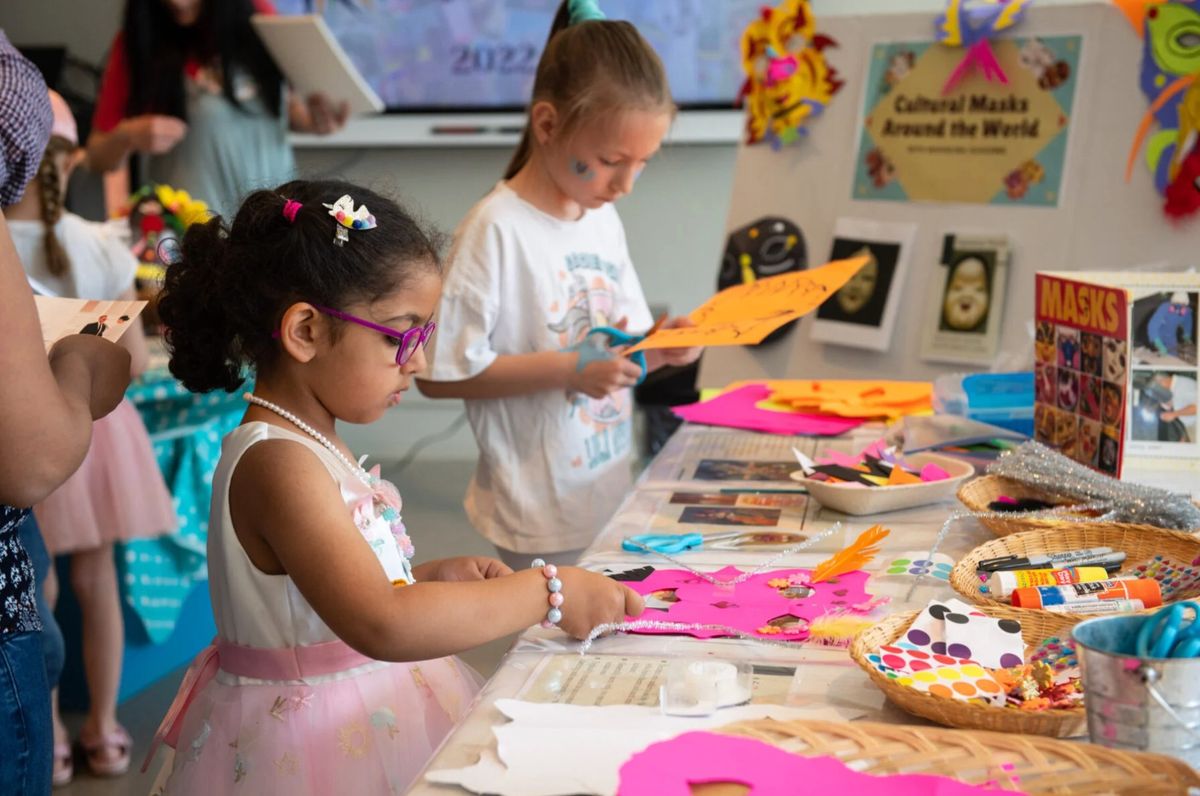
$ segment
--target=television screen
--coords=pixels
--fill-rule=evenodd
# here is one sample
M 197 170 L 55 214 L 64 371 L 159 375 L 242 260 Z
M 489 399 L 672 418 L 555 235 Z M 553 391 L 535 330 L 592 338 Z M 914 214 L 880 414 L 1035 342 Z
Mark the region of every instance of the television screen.
M 536 66 L 559 0 L 327 0 L 322 4 L 325 20 L 348 54 L 391 111 L 515 110 L 527 104 Z M 762 0 L 604 0 L 600 4 L 609 18 L 632 21 L 664 60 L 675 100 L 683 108 L 732 108 L 742 81 L 739 44 L 742 29 L 757 16 Z M 310 13 L 314 0 L 275 0 L 278 12 L 288 14 Z

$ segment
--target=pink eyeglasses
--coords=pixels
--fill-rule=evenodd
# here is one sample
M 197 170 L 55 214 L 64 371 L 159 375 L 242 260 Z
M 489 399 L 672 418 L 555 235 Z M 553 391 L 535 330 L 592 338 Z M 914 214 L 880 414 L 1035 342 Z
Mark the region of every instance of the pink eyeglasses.
M 436 328 L 435 322 L 431 320 L 423 326 L 417 326 L 405 331 L 401 331 L 386 327 L 341 311 L 317 305 L 311 305 L 322 313 L 341 320 L 354 323 L 385 335 L 393 345 L 397 345 L 396 363 L 399 367 L 405 365 L 420 346 L 426 345 Z

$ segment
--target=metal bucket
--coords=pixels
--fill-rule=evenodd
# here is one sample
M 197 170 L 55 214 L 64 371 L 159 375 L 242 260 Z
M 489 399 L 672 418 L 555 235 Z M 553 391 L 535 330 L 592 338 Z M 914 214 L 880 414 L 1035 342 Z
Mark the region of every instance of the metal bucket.
M 1135 653 L 1137 633 L 1147 618 L 1143 616 L 1117 616 L 1092 619 L 1077 624 L 1072 634 L 1078 649 L 1084 688 L 1089 735 L 1092 742 L 1111 748 L 1155 752 L 1172 755 L 1195 767 L 1200 767 L 1200 659 L 1161 659 L 1139 658 Z

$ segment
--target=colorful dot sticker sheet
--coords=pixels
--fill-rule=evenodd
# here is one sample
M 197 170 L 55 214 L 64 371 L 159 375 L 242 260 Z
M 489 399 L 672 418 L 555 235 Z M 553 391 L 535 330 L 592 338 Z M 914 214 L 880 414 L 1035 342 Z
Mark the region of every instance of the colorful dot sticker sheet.
M 928 552 L 916 551 L 910 551 L 903 554 L 888 564 L 885 571 L 887 575 L 916 577 L 923 576 L 931 577 L 948 582 L 954 563 L 953 559 L 944 553 L 934 553 L 931 557 Z
M 1200 580 L 1200 567 L 1195 566 L 1196 562 L 1191 566 L 1172 561 L 1162 556 L 1157 556 L 1147 562 L 1139 565 L 1135 568 L 1136 577 L 1149 578 L 1159 581 L 1164 601 L 1172 599 L 1176 595 L 1195 586 Z
M 977 663 L 967 662 L 899 676 L 896 682 L 914 689 L 934 696 L 997 706 L 1004 706 L 1006 699 L 1005 689 L 989 672 Z
M 892 645 L 886 645 L 867 657 L 887 678 L 893 679 L 946 666 L 951 666 L 976 662 Z
M 960 659 L 969 659 L 989 668 L 1007 668 L 1024 663 L 1024 643 L 1020 633 L 1020 623 L 1010 619 L 999 620 L 987 616 L 960 600 L 952 599 L 945 602 L 930 601 L 896 645 Z
M 1074 677 L 1078 677 L 1080 669 L 1077 651 L 1073 640 L 1069 638 L 1051 637 L 1043 641 L 1030 657 L 1030 662 L 1043 662 L 1050 666 L 1055 673 L 1055 682 L 1065 682 Z

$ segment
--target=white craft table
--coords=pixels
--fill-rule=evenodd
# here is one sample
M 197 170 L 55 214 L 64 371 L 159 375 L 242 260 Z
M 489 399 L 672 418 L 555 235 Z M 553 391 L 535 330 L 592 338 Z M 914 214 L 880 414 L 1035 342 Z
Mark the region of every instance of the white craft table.
M 778 437 L 685 424 L 643 472 L 634 491 L 583 557 L 580 565 L 593 570 L 651 564 L 669 569 L 676 566 L 656 555 L 624 552 L 620 546 L 624 536 L 648 532 L 656 511 L 676 491 L 717 491 L 722 488 L 790 489 L 800 486 L 792 481 L 741 483 L 693 480 L 700 459 L 795 462 L 792 445 L 811 457 L 830 449 L 849 453 L 859 450 L 881 435 L 882 426 L 865 426 L 839 439 Z M 629 634 L 599 639 L 587 654 L 593 656 L 709 657 L 797 667 L 796 674 L 783 704 L 836 706 L 864 711 L 864 719 L 898 723 L 927 723 L 893 708 L 844 650 L 799 644 L 787 649 L 747 641 Z M 841 521 L 844 527 L 820 543 L 816 552 L 802 551 L 779 561 L 771 568 L 812 567 L 875 522 L 892 530 L 870 567 L 869 593 L 892 597 L 886 612 L 920 609 L 931 599 L 956 596 L 947 582 L 925 576 L 909 596 L 916 577 L 884 574 L 885 567 L 905 551 L 928 551 L 946 517 L 958 504 L 950 502 L 864 518 L 847 517 L 810 502 L 804 507 L 802 532 L 810 535 Z M 577 653 L 580 644 L 558 631 L 533 627 L 521 635 L 484 688 L 474 708 L 435 755 L 426 770 L 464 767 L 477 761 L 481 750 L 495 745 L 491 727 L 506 721 L 493 706 L 497 699 L 517 696 L 545 657 L 556 654 Z M 699 550 L 678 556 L 696 569 L 715 570 L 728 565 L 750 570 L 773 555 L 768 552 Z M 971 519 L 953 526 L 939 549 L 956 560 L 993 536 Z M 457 787 L 432 784 L 421 777 L 410 794 L 464 793 Z M 688 532 L 688 526 L 682 525 L 672 531 Z

